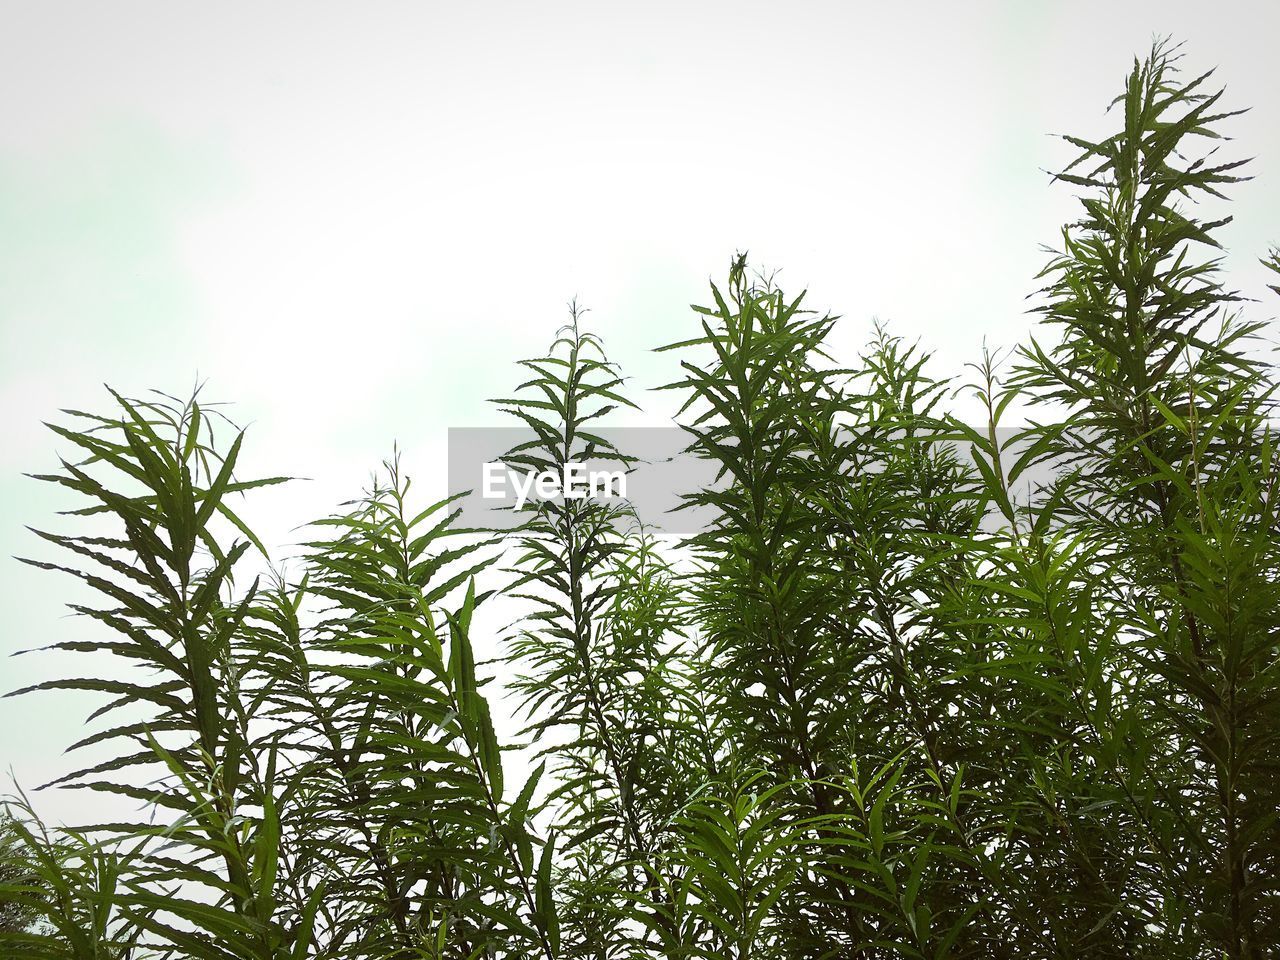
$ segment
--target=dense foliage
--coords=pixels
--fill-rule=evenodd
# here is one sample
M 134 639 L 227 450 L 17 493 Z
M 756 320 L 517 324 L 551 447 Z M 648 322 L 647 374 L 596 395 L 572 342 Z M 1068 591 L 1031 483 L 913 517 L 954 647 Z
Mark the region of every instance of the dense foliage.
M 80 579 L 101 601 L 73 606 L 99 628 L 56 649 L 111 656 L 132 670 L 39 684 L 105 695 L 82 746 L 112 744 L 114 758 L 73 774 L 61 785 L 121 795 L 137 805 L 136 820 L 54 832 L 43 827 L 24 798 L 13 802 L 0 865 L 0 944 L 12 958 L 534 958 L 762 960 L 769 958 L 1256 958 L 1280 956 L 1280 544 L 1274 519 L 1280 466 L 1269 424 L 1275 380 L 1261 353 L 1263 327 L 1218 280 L 1217 220 L 1197 218 L 1241 174 L 1213 151 L 1228 113 L 1204 75 L 1187 80 L 1164 47 L 1135 65 L 1113 111 L 1120 129 L 1101 141 L 1066 137 L 1079 156 L 1057 179 L 1077 189 L 1083 206 L 1042 275 L 1038 336 L 1004 362 L 984 357 L 967 384 L 935 379 L 927 353 L 881 330 L 847 367 L 823 352 L 834 318 L 810 311 L 737 259 L 688 340 L 669 346 L 691 453 L 713 463 L 723 481 L 687 496 L 719 519 L 681 545 L 652 535 L 625 509 L 591 499 L 546 502 L 512 535 L 459 529 L 454 501 L 418 505 L 395 459 L 363 497 L 314 525 L 301 570 L 246 580 L 266 552 L 232 505 L 277 478 L 245 480 L 237 470 L 243 436 L 196 400 L 127 400 L 52 429 L 74 451 L 47 480 L 80 497 L 73 533 L 41 533 L 62 559 L 29 561 Z M 635 401 L 576 311 L 546 356 L 523 362 L 527 380 L 498 406 L 532 431 L 507 462 L 542 469 L 594 455 L 630 461 L 595 432 L 611 410 Z M 501 591 L 526 613 L 499 641 L 500 662 L 476 664 L 476 609 Z M 516 743 L 499 742 L 486 677 L 502 679 L 528 725 Z M 976 426 L 947 409 L 958 389 L 970 391 L 986 414 Z M 1031 410 L 1031 420 L 1006 425 L 1009 409 Z

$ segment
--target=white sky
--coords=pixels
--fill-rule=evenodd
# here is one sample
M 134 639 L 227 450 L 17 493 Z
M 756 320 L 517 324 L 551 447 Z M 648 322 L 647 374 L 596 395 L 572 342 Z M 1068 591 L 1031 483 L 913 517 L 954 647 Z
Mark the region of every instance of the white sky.
M 1132 61 L 1160 33 L 1187 41 L 1188 70 L 1218 66 L 1231 105 L 1255 108 L 1231 127 L 1258 180 L 1233 191 L 1228 280 L 1255 297 L 1265 293 L 1256 258 L 1280 238 L 1280 91 L 1275 63 L 1280 3 L 1247 3 L 832 3 L 289 3 L 253 4 L 0 2 L 0 555 L 39 551 L 23 525 L 50 526 L 58 498 L 18 474 L 53 467 L 55 444 L 40 424 L 65 406 L 102 409 L 104 380 L 124 392 L 187 390 L 198 375 L 251 426 L 246 471 L 314 477 L 249 509 L 268 541 L 286 547 L 293 528 L 352 495 L 397 440 L 428 491 L 442 490 L 444 429 L 496 422 L 484 402 L 515 384 L 514 360 L 540 352 L 577 295 L 614 356 L 644 389 L 673 377 L 673 360 L 646 351 L 695 330 L 688 309 L 740 248 L 844 319 L 834 350 L 847 358 L 864 342 L 874 316 L 935 347 L 941 372 L 957 372 L 982 346 L 1015 344 L 1030 328 L 1024 298 L 1075 201 L 1045 176 L 1071 156 L 1054 132 L 1103 135 L 1113 127 L 1103 113 Z M 69 767 L 60 750 L 80 733 L 85 701 L 49 696 L 0 701 L 0 758 L 29 787 Z M 47 643 L 86 628 L 63 617 L 64 583 L 3 559 L 1 652 Z M 44 656 L 1 662 L 6 689 L 70 668 Z M 75 797 L 44 796 L 41 809 L 76 818 Z M 659 423 L 663 397 L 640 397 Z

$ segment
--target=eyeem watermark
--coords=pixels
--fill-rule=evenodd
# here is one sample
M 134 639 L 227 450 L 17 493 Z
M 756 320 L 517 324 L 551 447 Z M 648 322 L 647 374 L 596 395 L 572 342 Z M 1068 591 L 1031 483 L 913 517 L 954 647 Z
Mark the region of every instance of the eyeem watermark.
M 685 494 L 717 485 L 716 465 L 688 453 L 689 434 L 675 427 L 601 427 L 590 432 L 594 442 L 584 439 L 561 466 L 531 429 L 520 427 L 449 428 L 448 435 L 448 487 L 450 495 L 459 495 L 460 523 L 471 528 L 517 530 L 540 504 L 562 502 L 599 503 L 622 509 L 622 523 L 633 517 L 654 531 L 686 534 L 707 528 L 715 519 L 714 511 L 703 508 L 680 508 Z
M 535 471 L 531 470 L 519 471 L 500 461 L 489 461 L 482 464 L 481 497 L 491 501 L 507 501 L 513 493 L 515 498 L 514 509 L 522 511 L 533 493 L 541 501 L 565 499 L 625 499 L 627 495 L 627 476 L 625 470 L 594 469 L 584 463 L 568 463 L 558 472 L 551 470 Z

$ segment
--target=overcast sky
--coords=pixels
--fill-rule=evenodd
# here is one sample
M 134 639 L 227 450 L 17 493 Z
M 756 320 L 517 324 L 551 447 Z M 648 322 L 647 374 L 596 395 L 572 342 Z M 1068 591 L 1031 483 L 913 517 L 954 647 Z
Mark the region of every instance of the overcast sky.
M 245 470 L 315 478 L 263 497 L 248 512 L 285 555 L 298 525 L 355 493 L 396 441 L 428 490 L 442 490 L 445 428 L 496 422 L 484 400 L 511 389 L 515 359 L 540 352 L 577 296 L 658 423 L 665 406 L 642 392 L 672 376 L 672 359 L 647 351 L 695 330 L 689 310 L 739 249 L 844 318 L 836 334 L 836 356 L 853 355 L 876 318 L 936 349 L 940 372 L 956 372 L 982 349 L 1023 340 L 1035 274 L 1076 202 L 1045 175 L 1072 155 L 1055 133 L 1105 136 L 1115 124 L 1103 114 L 1131 63 L 1160 34 L 1186 41 L 1186 69 L 1218 68 L 1230 105 L 1254 108 L 1233 123 L 1232 155 L 1255 155 L 1254 180 L 1232 192 L 1228 282 L 1257 297 L 1265 291 L 1256 258 L 1280 238 L 1280 3 L 1245 3 L 634 3 L 21 3 L 0 1 L 0 540 L 1 652 L 40 645 L 87 629 L 64 618 L 65 584 L 7 558 L 40 550 L 22 525 L 51 526 L 60 500 L 20 473 L 51 468 L 56 447 L 42 425 L 60 407 L 105 408 L 104 381 L 125 392 L 186 392 L 198 377 L 250 427 Z M 48 697 L 0 701 L 0 759 L 28 787 L 69 768 L 60 751 L 79 734 L 85 701 Z M 0 661 L 5 689 L 73 668 L 46 656 Z M 40 809 L 76 819 L 75 798 L 46 796 Z

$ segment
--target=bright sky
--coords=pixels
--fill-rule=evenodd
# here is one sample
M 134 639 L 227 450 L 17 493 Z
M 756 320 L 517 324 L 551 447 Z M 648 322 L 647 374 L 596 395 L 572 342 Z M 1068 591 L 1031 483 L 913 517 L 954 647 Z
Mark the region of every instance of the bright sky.
M 397 440 L 427 491 L 443 490 L 445 428 L 496 422 L 485 401 L 515 384 L 514 360 L 542 351 L 576 295 L 659 423 L 665 405 L 642 391 L 673 376 L 673 360 L 647 351 L 695 330 L 689 311 L 739 248 L 844 318 L 834 350 L 850 358 L 877 317 L 935 347 L 941 372 L 956 372 L 982 348 L 1015 344 L 1030 328 L 1024 298 L 1075 201 L 1046 177 L 1072 154 L 1052 133 L 1106 135 L 1115 123 L 1103 115 L 1131 63 L 1159 33 L 1187 41 L 1187 69 L 1219 67 L 1230 105 L 1255 108 L 1233 124 L 1232 154 L 1256 155 L 1255 181 L 1234 190 L 1227 279 L 1250 296 L 1265 295 L 1257 257 L 1280 238 L 1280 87 L 1275 62 L 1280 3 L 1245 3 L 690 3 L 35 3 L 0 0 L 0 549 L 1 653 L 47 643 L 87 629 L 63 616 L 66 583 L 6 558 L 40 549 L 22 525 L 51 526 L 60 499 L 20 474 L 54 466 L 54 439 L 39 425 L 62 407 L 105 408 L 104 382 L 133 395 L 153 386 L 181 394 L 200 376 L 250 429 L 245 471 L 315 478 L 266 495 L 246 512 L 286 555 L 296 527 L 354 494 Z M 84 699 L 48 695 L 0 702 L 0 759 L 28 788 L 70 767 L 60 751 L 83 731 Z M 35 655 L 2 662 L 5 690 L 77 667 Z M 45 794 L 40 809 L 78 820 L 84 800 Z

